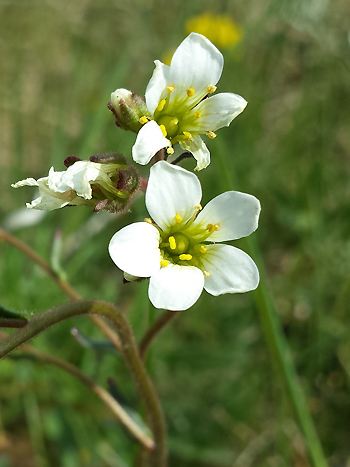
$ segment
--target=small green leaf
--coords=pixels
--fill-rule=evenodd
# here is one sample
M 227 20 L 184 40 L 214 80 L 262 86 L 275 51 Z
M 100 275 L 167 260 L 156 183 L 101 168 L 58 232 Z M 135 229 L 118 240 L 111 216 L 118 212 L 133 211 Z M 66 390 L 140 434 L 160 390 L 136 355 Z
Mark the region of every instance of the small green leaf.
M 22 327 L 26 325 L 28 321 L 26 318 L 15 312 L 7 310 L 1 304 L 0 307 L 0 327 L 14 328 L 18 328 Z

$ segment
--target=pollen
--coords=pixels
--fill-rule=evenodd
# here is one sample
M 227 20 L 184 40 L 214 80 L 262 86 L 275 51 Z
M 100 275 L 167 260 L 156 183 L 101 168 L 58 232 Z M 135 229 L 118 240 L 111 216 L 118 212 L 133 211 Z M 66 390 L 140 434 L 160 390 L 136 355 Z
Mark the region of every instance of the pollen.
M 144 222 L 151 224 L 153 224 L 153 222 L 151 218 L 144 218 Z
M 191 133 L 187 131 L 183 131 L 183 134 L 186 140 L 192 139 L 192 135 Z
M 217 88 L 215 85 L 209 85 L 207 88 L 208 95 L 209 94 L 211 94 L 215 92 Z
M 165 138 L 167 136 L 167 132 L 166 127 L 162 124 L 160 125 L 159 126 Z
M 203 245 L 200 245 L 199 249 L 200 253 L 205 254 L 207 251 L 207 247 Z
M 176 246 L 176 241 L 174 236 L 170 236 L 168 239 L 170 248 L 171 250 L 175 250 L 177 245 Z
M 176 87 L 172 85 L 168 85 L 167 88 L 168 92 L 172 93 L 173 91 L 174 93 L 175 88 Z
M 174 154 L 174 149 L 172 147 L 168 147 L 166 151 L 168 155 L 170 155 Z
M 201 112 L 197 111 L 194 113 L 194 117 L 197 119 L 201 117 Z
M 145 116 L 143 116 L 139 118 L 139 122 L 143 125 L 147 123 L 148 122 L 148 118 Z
M 219 225 L 217 224 L 208 224 L 206 228 L 207 228 L 207 230 L 211 233 L 216 231 L 219 230 Z
M 192 97 L 195 93 L 195 89 L 193 87 L 189 87 L 191 88 L 188 88 L 186 92 L 188 97 Z
M 213 139 L 215 139 L 217 135 L 216 134 L 216 133 L 212 131 L 208 131 L 207 133 L 206 131 L 206 136 L 207 134 L 208 138 Z
M 179 254 L 179 259 L 183 261 L 188 261 L 192 260 L 192 255 L 190 254 L 181 254 L 180 256 Z
M 183 221 L 183 218 L 178 212 L 175 217 L 175 221 L 178 225 L 179 224 Z
M 162 259 L 161 258 L 160 263 L 161 267 L 165 267 L 169 265 L 170 262 L 168 260 Z
M 161 112 L 164 108 L 166 104 L 166 99 L 161 99 L 158 104 L 157 108 L 155 109 L 159 112 Z

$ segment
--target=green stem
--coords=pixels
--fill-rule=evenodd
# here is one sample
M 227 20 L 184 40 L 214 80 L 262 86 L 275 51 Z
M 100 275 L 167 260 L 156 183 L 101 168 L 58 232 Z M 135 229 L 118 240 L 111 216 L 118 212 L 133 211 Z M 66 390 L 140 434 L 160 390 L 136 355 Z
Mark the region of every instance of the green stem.
M 105 317 L 111 321 L 117 328 L 121 342 L 122 350 L 124 357 L 139 388 L 140 395 L 144 402 L 147 411 L 147 415 L 156 445 L 152 457 L 154 467 L 166 467 L 167 463 L 166 435 L 165 420 L 157 394 L 141 360 L 133 334 L 128 323 L 123 315 L 113 304 L 101 301 L 79 301 L 66 304 L 48 310 L 42 313 L 34 315 L 27 325 L 10 335 L 6 341 L 0 342 L 0 358 L 6 355 L 19 346 L 49 327 L 55 324 L 74 316 L 85 314 L 93 314 Z
M 259 312 L 262 329 L 273 359 L 276 364 L 290 401 L 296 419 L 303 434 L 305 443 L 311 463 L 314 467 L 327 467 L 328 464 L 319 438 L 300 382 L 293 362 L 288 342 L 283 332 L 281 324 L 272 298 L 269 291 L 264 270 L 264 264 L 259 252 L 259 248 L 253 236 L 243 240 L 245 249 L 254 259 L 258 265 L 260 273 L 260 284 L 254 295 L 256 306 Z M 230 190 L 239 188 L 239 184 L 234 176 L 231 167 L 227 165 L 231 162 L 225 158 L 224 154 L 228 153 L 225 142 L 218 140 L 218 150 L 216 154 L 220 165 L 220 178 L 224 179 L 222 183 L 226 189 Z

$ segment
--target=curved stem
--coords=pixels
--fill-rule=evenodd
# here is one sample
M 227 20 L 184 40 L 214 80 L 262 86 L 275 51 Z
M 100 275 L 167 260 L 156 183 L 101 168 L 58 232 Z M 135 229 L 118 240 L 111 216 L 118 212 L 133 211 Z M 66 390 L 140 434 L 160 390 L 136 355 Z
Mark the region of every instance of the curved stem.
M 6 341 L 0 343 L 0 357 L 3 357 L 19 346 L 49 327 L 71 317 L 86 314 L 94 314 L 105 317 L 114 323 L 118 331 L 122 346 L 122 351 L 128 365 L 139 388 L 140 395 L 144 402 L 147 411 L 147 415 L 156 445 L 152 458 L 154 467 L 167 467 L 166 432 L 165 421 L 158 397 L 154 387 L 146 371 L 138 352 L 137 346 L 128 323 L 120 311 L 113 304 L 101 301 L 80 301 L 66 304 L 48 310 L 42 313 L 34 315 L 27 325 L 10 335 Z
M 144 359 L 148 349 L 150 345 L 153 340 L 162 329 L 174 318 L 179 314 L 176 312 L 165 311 L 153 324 L 147 331 L 141 340 L 139 346 L 139 351 L 142 358 Z
M 24 344 L 21 348 L 25 353 L 31 355 L 37 360 L 41 362 L 53 365 L 63 370 L 77 379 L 96 395 L 108 408 L 115 417 L 144 448 L 148 450 L 154 449 L 155 445 L 153 440 L 139 427 L 118 402 L 110 393 L 101 386 L 97 385 L 92 379 L 83 373 L 80 369 L 68 362 L 62 359 L 36 349 L 30 345 Z M 5 336 L 2 333 L 0 337 Z
M 81 299 L 81 297 L 77 291 L 66 281 L 60 277 L 47 261 L 46 261 L 31 248 L 28 245 L 4 230 L 5 229 L 0 228 L 0 240 L 3 240 L 10 244 L 23 253 L 51 277 L 58 286 L 73 302 Z M 91 319 L 100 329 L 107 338 L 111 341 L 115 348 L 119 351 L 121 350 L 121 345 L 119 337 L 101 317 L 97 316 L 92 316 Z

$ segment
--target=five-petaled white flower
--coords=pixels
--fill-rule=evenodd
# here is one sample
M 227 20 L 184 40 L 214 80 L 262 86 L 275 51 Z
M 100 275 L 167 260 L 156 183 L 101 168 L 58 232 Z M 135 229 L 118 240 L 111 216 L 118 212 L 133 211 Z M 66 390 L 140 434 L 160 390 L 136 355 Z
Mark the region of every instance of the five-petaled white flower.
M 217 136 L 214 132 L 218 129 L 229 125 L 233 119 L 243 111 L 247 104 L 246 100 L 237 94 L 229 93 L 222 93 L 206 98 L 216 91 L 216 85 L 220 78 L 223 68 L 223 56 L 215 46 L 204 36 L 196 33 L 191 33 L 180 45 L 173 55 L 170 66 L 164 64 L 158 60 L 154 61 L 156 66 L 145 93 L 146 104 L 149 114 L 142 116 L 140 121 L 143 125 L 138 133 L 136 141 L 132 149 L 133 159 L 138 163 L 145 165 L 161 148 L 167 148 L 168 155 L 174 153 L 173 145 L 178 143 L 183 150 L 191 152 L 197 161 L 196 171 L 206 168 L 210 162 L 210 153 L 200 135 L 205 134 L 211 139 Z M 111 96 L 112 100 L 119 94 L 117 89 Z
M 172 310 L 185 310 L 192 306 L 198 299 L 203 289 L 215 296 L 226 293 L 239 293 L 253 290 L 257 287 L 259 280 L 258 270 L 252 259 L 241 250 L 232 246 L 215 243 L 243 238 L 257 229 L 261 203 L 253 196 L 235 191 L 226 192 L 212 199 L 202 210 L 200 203 L 202 196 L 201 185 L 196 175 L 180 167 L 172 165 L 164 161 L 160 161 L 151 168 L 146 194 L 146 206 L 152 219 L 134 223 L 123 228 L 112 237 L 109 246 L 109 253 L 115 264 L 128 275 L 139 277 L 150 277 L 149 297 L 154 307 Z
M 121 165 L 112 163 L 108 164 L 104 164 L 87 161 L 78 161 L 63 171 L 55 171 L 53 167 L 50 168 L 48 176 L 37 179 L 32 178 L 28 178 L 11 185 L 14 189 L 25 186 L 36 186 L 39 190 L 39 196 L 30 203 L 26 203 L 27 208 L 51 211 L 69 205 L 79 205 L 88 204 L 93 196 L 93 188 L 97 186 L 101 189 L 114 193 L 116 196 L 120 193 L 113 184 L 112 177 L 116 174 L 116 170 Z

